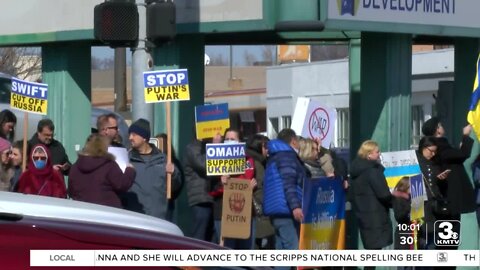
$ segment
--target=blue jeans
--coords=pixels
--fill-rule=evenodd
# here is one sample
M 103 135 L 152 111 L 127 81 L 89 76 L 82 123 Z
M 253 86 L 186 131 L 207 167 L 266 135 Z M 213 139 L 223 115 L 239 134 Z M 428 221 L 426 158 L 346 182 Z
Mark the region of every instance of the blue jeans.
M 214 228 L 213 227 L 213 211 L 212 204 L 208 203 L 203 203 L 205 204 L 200 204 L 192 206 L 193 218 L 193 226 L 192 237 L 201 240 L 207 241 L 211 241 Z
M 299 234 L 300 224 L 292 218 L 272 218 L 272 223 L 275 229 L 276 237 L 275 236 L 276 245 L 276 249 L 281 250 L 298 250 L 299 246 Z
M 272 218 L 272 224 L 275 229 L 275 246 L 277 250 L 298 250 L 299 246 L 299 240 L 300 224 L 293 219 L 293 218 Z M 282 266 L 278 266 L 273 269 L 280 270 L 288 270 L 292 268 L 290 267 Z

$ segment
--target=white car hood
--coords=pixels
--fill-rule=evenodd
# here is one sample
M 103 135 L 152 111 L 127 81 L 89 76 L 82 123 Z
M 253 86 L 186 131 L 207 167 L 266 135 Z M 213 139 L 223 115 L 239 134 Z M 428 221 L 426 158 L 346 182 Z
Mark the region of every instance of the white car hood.
M 183 232 L 174 224 L 161 219 L 138 213 L 117 208 L 65 199 L 9 192 L 0 192 L 0 212 L 25 215 L 36 217 L 56 218 L 60 219 L 119 226 L 123 227 L 170 234 L 174 235 L 183 236 Z

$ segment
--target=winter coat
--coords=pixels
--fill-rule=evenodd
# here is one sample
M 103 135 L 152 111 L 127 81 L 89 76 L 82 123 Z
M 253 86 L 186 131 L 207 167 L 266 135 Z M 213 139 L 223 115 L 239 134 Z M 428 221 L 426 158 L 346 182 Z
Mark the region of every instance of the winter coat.
M 211 189 L 211 179 L 206 174 L 206 159 L 204 146 L 203 146 L 201 141 L 196 140 L 186 146 L 186 151 L 184 156 L 183 163 L 186 184 L 188 200 L 189 205 L 192 206 L 204 203 L 213 203 L 213 198 L 208 193 Z
M 445 188 L 441 188 L 441 191 L 448 201 L 448 206 L 451 214 L 455 215 L 472 212 L 476 210 L 474 189 L 463 164 L 470 156 L 474 140 L 467 136 L 463 136 L 462 143 L 460 149 L 453 148 L 448 142 L 446 138 L 436 138 L 437 150 L 437 154 L 435 157 L 442 168 L 442 170 L 449 169 L 452 171 L 447 176 Z
M 45 146 L 49 149 L 49 150 L 51 154 L 51 159 L 52 165 L 62 164 L 62 165 L 66 163 L 71 164 L 65 150 L 64 146 L 58 141 L 52 138 L 52 142 L 48 145 Z M 34 145 L 38 144 L 42 144 L 43 143 L 39 140 L 37 132 L 32 137 L 28 142 L 28 147 L 27 149 L 29 154 Z M 63 173 L 68 176 L 68 170 Z
M 425 186 L 426 193 L 427 195 L 427 199 L 424 203 L 424 219 L 428 233 L 433 233 L 434 224 L 437 218 L 433 211 L 433 207 L 435 199 L 443 195 L 441 195 L 439 186 L 446 183 L 446 180 L 438 180 L 437 175 L 441 173 L 440 167 L 432 160 L 428 160 L 424 158 L 422 154 L 418 151 L 416 151 L 417 157 L 422 174 L 423 184 L 429 186 Z
M 364 159 L 357 157 L 353 162 L 351 166 L 351 170 L 353 201 L 353 209 L 358 220 L 360 232 L 363 244 L 366 249 L 380 249 L 393 243 L 392 234 L 392 224 L 389 214 L 389 209 L 391 206 L 392 197 L 383 173 L 385 168 L 378 162 Z
M 317 178 L 326 176 L 326 173 L 323 168 L 321 164 L 315 161 L 307 160 L 305 160 L 304 163 L 307 175 L 307 178 Z
M 27 169 L 20 177 L 18 186 L 18 192 L 22 193 L 55 197 L 62 198 L 66 198 L 67 193 L 63 176 L 56 170 L 53 167 L 51 159 L 51 154 L 46 146 L 42 144 L 39 144 L 32 147 L 33 150 L 40 146 L 47 153 L 47 159 L 46 166 L 42 169 L 37 169 L 33 163 L 33 153 L 30 153 L 28 162 Z
M 135 169 L 127 167 L 124 174 L 114 159 L 110 154 L 100 157 L 96 157 L 80 154 L 76 162 L 72 165 L 69 176 L 69 194 L 72 199 L 114 207 L 123 208 L 119 197 L 119 193 L 127 191 L 132 185 L 135 178 Z
M 294 209 L 302 207 L 302 191 L 303 183 L 306 177 L 306 172 L 302 162 L 292 147 L 280 140 L 276 139 L 268 142 L 269 157 L 267 163 L 264 184 L 264 212 L 266 216 L 288 217 L 292 217 L 292 213 Z
M 405 224 L 409 226 L 411 225 L 410 219 L 411 203 L 411 199 L 407 199 L 402 197 L 394 197 L 392 200 L 392 204 L 395 218 L 398 224 Z M 395 238 L 394 249 L 399 250 L 412 249 L 410 245 L 405 243 L 401 245 L 400 232 L 397 225 L 395 232 Z
M 257 152 L 250 149 L 247 149 L 245 154 L 253 158 L 255 166 L 255 173 L 254 178 L 256 179 L 257 183 L 256 189 L 253 191 L 253 195 L 254 199 L 261 207 L 263 210 L 263 197 L 265 169 L 265 164 L 266 160 L 264 156 Z M 263 215 L 259 216 L 255 216 L 256 221 L 255 226 L 255 238 L 264 238 L 275 234 L 274 228 L 269 218 Z
M 136 149 L 132 149 L 129 153 L 130 163 L 134 166 L 136 173 L 135 181 L 129 191 L 122 195 L 122 203 L 125 209 L 164 219 L 170 216 L 172 209 L 167 199 L 166 191 L 166 172 L 165 168 L 167 160 L 166 156 L 157 149 L 154 145 L 150 144 L 152 150 L 150 154 L 146 155 L 141 155 Z M 177 194 L 181 186 L 181 179 L 179 170 L 176 166 L 172 177 L 172 195 Z

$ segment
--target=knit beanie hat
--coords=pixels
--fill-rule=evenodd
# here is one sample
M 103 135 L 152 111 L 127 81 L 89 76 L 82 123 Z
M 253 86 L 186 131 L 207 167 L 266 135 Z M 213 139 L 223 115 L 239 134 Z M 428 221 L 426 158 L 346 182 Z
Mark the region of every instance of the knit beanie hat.
M 3 138 L 0 137 L 0 153 L 10 148 L 11 147 L 11 143 L 7 140 Z
M 426 136 L 433 136 L 435 133 L 440 122 L 438 118 L 439 117 L 432 117 L 423 124 L 422 129 L 422 133 Z
M 128 132 L 130 133 L 134 133 L 142 137 L 147 140 L 149 140 L 151 135 L 150 128 L 150 124 L 148 120 L 141 118 L 130 125 Z

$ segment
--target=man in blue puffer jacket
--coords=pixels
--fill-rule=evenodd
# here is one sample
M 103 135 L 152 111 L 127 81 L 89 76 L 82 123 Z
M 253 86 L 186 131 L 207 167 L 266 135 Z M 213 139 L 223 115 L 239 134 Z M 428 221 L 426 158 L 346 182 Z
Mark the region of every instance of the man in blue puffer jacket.
M 265 215 L 270 216 L 276 232 L 276 249 L 289 250 L 294 250 L 298 249 L 299 228 L 300 224 L 303 219 L 302 204 L 302 190 L 303 182 L 306 177 L 306 173 L 302 162 L 297 154 L 298 150 L 298 141 L 295 132 L 291 129 L 283 129 L 278 135 L 277 139 L 269 141 L 268 148 L 269 157 L 267 163 L 264 184 L 264 211 Z

